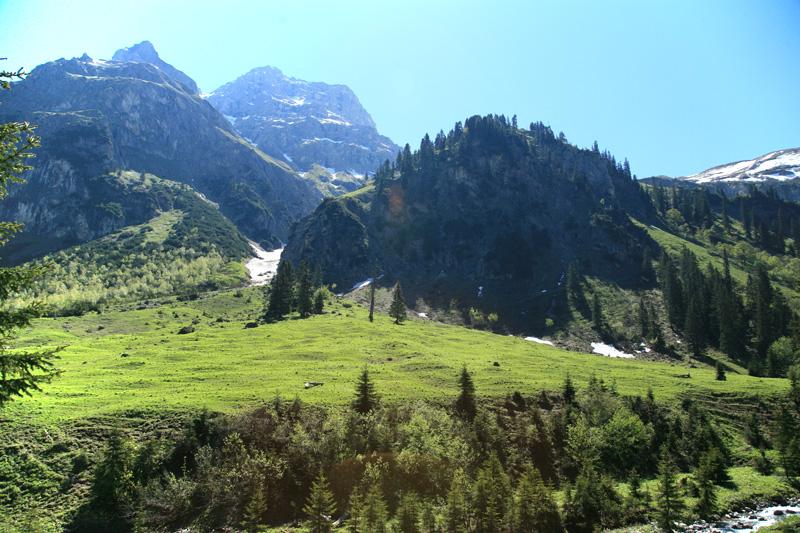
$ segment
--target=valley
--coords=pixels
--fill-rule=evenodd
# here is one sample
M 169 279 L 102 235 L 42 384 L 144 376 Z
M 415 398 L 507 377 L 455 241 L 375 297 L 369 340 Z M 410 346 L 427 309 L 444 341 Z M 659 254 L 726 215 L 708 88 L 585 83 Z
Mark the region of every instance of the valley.
M 502 80 L 482 54 L 497 44 L 481 34 L 482 19 L 443 37 L 404 23 L 408 8 L 387 17 L 342 4 L 320 32 L 277 33 L 286 5 L 220 25 L 229 8 L 214 13 L 212 52 L 187 51 L 192 18 L 207 10 L 195 5 L 163 37 L 182 69 L 164 60 L 150 40 L 120 48 L 106 43 L 107 60 L 84 54 L 0 73 L 0 533 L 556 533 L 712 531 L 796 531 L 800 475 L 800 148 L 775 146 L 741 157 L 765 143 L 771 128 L 740 127 L 733 140 L 711 120 L 702 124 L 673 111 L 643 124 L 630 109 L 663 87 L 663 73 L 609 114 L 611 70 L 565 83 L 568 72 L 592 68 L 585 56 L 558 64 L 558 75 L 518 81 L 546 64 L 534 51 L 549 49 L 543 25 L 525 27 L 526 47 L 504 51 L 524 63 L 504 63 Z M 429 36 L 427 53 L 382 52 L 394 26 Z M 710 169 L 641 177 L 620 153 L 625 138 L 631 153 L 672 169 L 714 164 Z M 487 106 L 496 110 L 519 104 L 534 120 L 524 125 L 516 114 L 460 114 Z M 575 129 L 576 142 L 544 120 L 551 116 Z M 163 19 L 145 5 L 129 22 Z M 742 161 L 711 162 L 711 147 Z M 703 130 L 703 147 L 678 142 Z M 649 105 L 668 110 L 673 92 Z M 616 153 L 588 138 L 604 134 Z M 449 72 L 446 87 L 436 87 L 438 71 Z M 71 48 L 49 44 L 48 58 Z M 649 46 L 641 37 L 624 50 Z M 618 40 L 629 34 L 603 25 Z M 426 85 L 424 96 L 405 82 Z

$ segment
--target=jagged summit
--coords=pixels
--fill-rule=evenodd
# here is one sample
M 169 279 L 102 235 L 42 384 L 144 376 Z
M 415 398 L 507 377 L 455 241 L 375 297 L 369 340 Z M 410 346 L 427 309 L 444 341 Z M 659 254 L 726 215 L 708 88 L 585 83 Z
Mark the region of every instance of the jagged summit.
M 264 151 L 279 157 L 299 170 L 309 170 L 316 164 L 333 169 L 362 173 L 374 171 L 381 162 L 395 157 L 398 148 L 391 140 L 379 134 L 373 120 L 350 88 L 346 86 L 300 80 L 286 75 L 276 67 L 266 66 L 253 69 L 234 81 L 222 86 L 208 96 L 208 101 L 224 114 L 239 132 Z
M 187 75 L 178 69 L 162 60 L 153 45 L 150 41 L 146 40 L 132 46 L 118 50 L 114 54 L 111 60 L 116 61 L 136 63 L 145 63 L 152 64 L 183 85 L 187 90 L 193 94 L 198 94 L 199 90 L 195 82 Z

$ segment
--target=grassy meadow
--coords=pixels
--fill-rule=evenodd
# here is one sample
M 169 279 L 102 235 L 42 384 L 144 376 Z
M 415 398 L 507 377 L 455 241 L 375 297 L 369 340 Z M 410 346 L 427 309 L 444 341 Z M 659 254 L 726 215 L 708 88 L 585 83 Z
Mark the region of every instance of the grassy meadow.
M 414 319 L 398 326 L 389 317 L 378 314 L 374 323 L 368 322 L 366 310 L 345 300 L 333 302 L 323 315 L 246 328 L 247 323 L 258 319 L 262 303 L 260 289 L 221 292 L 190 302 L 169 301 L 158 307 L 93 313 L 80 317 L 41 319 L 19 339 L 19 347 L 39 345 L 65 346 L 58 364 L 63 373 L 39 393 L 8 405 L 6 415 L 33 423 L 94 417 L 129 411 L 236 410 L 255 406 L 278 395 L 307 402 L 340 405 L 350 401 L 356 376 L 365 364 L 369 365 L 379 391 L 387 402 L 419 399 L 448 401 L 457 394 L 456 377 L 463 364 L 473 372 L 479 396 L 500 397 L 517 390 L 525 394 L 558 389 L 568 373 L 580 387 L 592 374 L 614 384 L 622 395 L 645 394 L 649 386 L 660 400 L 694 397 L 724 406 L 734 406 L 737 398 L 769 397 L 783 393 L 788 388 L 787 380 L 751 377 L 729 373 L 727 381 L 717 381 L 712 368 L 690 368 L 680 364 L 615 359 L 566 351 L 512 337 Z M 306 381 L 324 382 L 322 386 L 304 389 Z M 178 334 L 183 326 L 193 326 L 193 333 Z

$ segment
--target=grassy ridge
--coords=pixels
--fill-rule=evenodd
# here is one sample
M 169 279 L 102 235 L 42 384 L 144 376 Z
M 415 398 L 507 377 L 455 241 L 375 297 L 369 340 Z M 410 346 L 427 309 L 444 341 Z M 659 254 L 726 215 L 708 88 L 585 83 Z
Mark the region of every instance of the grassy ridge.
M 259 290 L 251 289 L 239 294 L 229 291 L 192 302 L 172 302 L 161 307 L 41 320 L 20 341 L 19 345 L 67 345 L 59 364 L 65 373 L 32 398 L 11 403 L 6 414 L 43 422 L 101 416 L 124 411 L 208 409 L 225 411 L 254 406 L 278 394 L 312 403 L 342 405 L 350 400 L 355 379 L 363 364 L 370 364 L 379 391 L 388 402 L 419 398 L 446 402 L 456 394 L 455 379 L 463 363 L 473 372 L 480 395 L 501 397 L 516 389 L 528 394 L 541 390 L 558 390 L 568 372 L 579 385 L 593 374 L 615 383 L 620 394 L 644 394 L 651 386 L 657 398 L 704 397 L 723 408 L 735 397 L 771 397 L 787 390 L 787 380 L 758 378 L 730 373 L 727 382 L 716 381 L 713 369 L 689 368 L 674 364 L 611 359 L 600 356 L 574 353 L 505 336 L 418 320 L 396 327 L 388 317 L 379 315 L 371 325 L 363 308 L 343 301 L 333 304 L 326 314 L 304 320 L 291 320 L 249 329 L 243 324 L 256 318 L 262 304 Z M 306 381 L 322 381 L 325 385 L 306 390 L 303 386 Z M 193 325 L 195 332 L 178 335 L 180 327 Z

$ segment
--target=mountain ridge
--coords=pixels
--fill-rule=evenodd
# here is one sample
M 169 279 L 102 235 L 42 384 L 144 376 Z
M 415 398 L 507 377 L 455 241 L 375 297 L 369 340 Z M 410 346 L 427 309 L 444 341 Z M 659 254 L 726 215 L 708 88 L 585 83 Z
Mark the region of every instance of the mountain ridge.
M 221 86 L 206 97 L 231 123 L 238 132 L 266 152 L 282 158 L 295 169 L 306 172 L 315 164 L 341 171 L 362 174 L 374 171 L 383 160 L 395 158 L 398 148 L 390 139 L 379 134 L 372 118 L 351 89 L 345 85 L 306 81 L 288 76 L 276 67 L 266 66 L 252 69 L 235 80 Z

